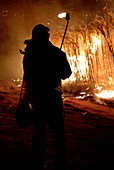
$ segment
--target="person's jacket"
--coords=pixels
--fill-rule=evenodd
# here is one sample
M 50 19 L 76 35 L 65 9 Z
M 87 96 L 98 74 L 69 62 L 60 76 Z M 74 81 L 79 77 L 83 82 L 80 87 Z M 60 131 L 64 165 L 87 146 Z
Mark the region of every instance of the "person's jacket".
M 26 88 L 30 91 L 34 93 L 43 91 L 44 90 L 50 90 L 56 88 L 61 82 L 61 80 L 66 80 L 64 79 L 69 78 L 72 72 L 68 61 L 66 55 L 66 53 L 61 50 L 57 47 L 53 45 L 50 41 L 42 42 L 38 42 L 40 41 L 30 39 L 25 41 L 26 46 L 24 54 L 23 63 L 24 76 L 23 78 L 26 83 Z

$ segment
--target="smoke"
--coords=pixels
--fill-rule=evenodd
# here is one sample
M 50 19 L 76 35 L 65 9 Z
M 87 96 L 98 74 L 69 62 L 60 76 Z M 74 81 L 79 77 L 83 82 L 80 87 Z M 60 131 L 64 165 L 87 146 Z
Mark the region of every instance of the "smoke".
M 76 11 L 82 10 L 83 9 L 84 10 L 91 11 L 95 10 L 94 11 L 98 9 L 100 9 L 100 10 L 105 6 L 107 5 L 110 6 L 112 2 L 112 0 L 90 0 L 92 1 L 88 0 L 76 0 L 78 1 L 72 0 L 73 1 L 69 0 L 67 0 L 65 1 L 63 0 L 61 1 L 63 5 L 67 7 L 69 3 L 71 5 L 73 10 Z
M 12 1 L 5 0 L 1 0 L 0 5 L 0 30 L 1 34 L 0 35 L 0 79 L 22 78 L 23 71 L 22 68 L 22 61 L 23 57 L 24 56 L 19 53 L 19 49 L 24 49 L 24 43 L 23 45 L 24 40 L 30 38 L 32 29 L 36 24 L 41 23 L 47 25 L 51 28 L 51 36 L 52 36 L 60 32 L 63 33 L 67 21 L 58 19 L 58 14 L 62 12 L 69 12 L 71 17 L 69 28 L 75 25 L 77 25 L 84 20 L 85 20 L 85 16 L 88 12 L 88 16 L 94 16 L 97 10 L 101 10 L 106 6 L 111 6 L 113 1 L 109 0 L 71 0 L 65 0 L 67 1 L 61 0 L 50 0 L 49 2 L 46 0 L 16 0 L 18 1 L 10 0 Z

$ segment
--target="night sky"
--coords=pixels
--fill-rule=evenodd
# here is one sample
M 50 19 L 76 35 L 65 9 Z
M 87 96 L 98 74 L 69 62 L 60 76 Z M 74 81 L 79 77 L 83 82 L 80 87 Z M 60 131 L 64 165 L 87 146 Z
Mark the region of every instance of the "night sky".
M 94 17 L 95 17 L 96 13 L 99 9 L 101 11 L 106 7 L 114 7 L 114 2 L 111 2 L 114 0 L 0 0 L 0 33 L 1 31 L 0 38 L 0 79 L 22 78 L 22 57 L 23 57 L 19 52 L 19 48 L 23 49 L 24 48 L 23 41 L 26 39 L 31 37 L 31 33 L 32 29 L 36 24 L 41 23 L 49 26 L 51 30 L 51 34 L 54 35 L 54 33 L 58 32 L 62 27 L 64 32 L 65 24 L 65 20 L 62 20 L 57 17 L 59 13 L 64 12 L 68 12 L 70 15 L 70 19 L 69 30 L 73 26 L 77 27 L 80 23 L 85 21 L 88 22 Z

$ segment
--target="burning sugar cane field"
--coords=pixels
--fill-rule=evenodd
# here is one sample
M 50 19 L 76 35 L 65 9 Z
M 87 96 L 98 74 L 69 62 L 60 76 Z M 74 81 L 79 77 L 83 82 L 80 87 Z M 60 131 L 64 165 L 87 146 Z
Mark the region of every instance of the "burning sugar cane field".
M 65 14 L 69 15 L 64 22 L 69 21 L 69 25 L 66 25 L 67 32 L 64 32 L 64 25 L 57 30 L 53 31 L 51 38 L 51 41 L 65 51 L 72 70 L 71 76 L 67 80 L 62 80 L 63 92 L 63 98 L 65 110 L 65 127 L 67 147 L 66 157 L 67 157 L 68 170 L 101 170 L 106 169 L 110 170 L 114 169 L 114 92 L 114 12 L 111 8 L 104 7 L 102 12 L 98 11 L 94 18 L 87 22 L 83 22 L 77 26 L 71 24 L 72 16 L 70 16 L 70 12 Z M 30 170 L 31 162 L 32 131 L 32 125 L 26 128 L 16 127 L 16 121 L 15 114 L 21 90 L 23 72 L 21 66 L 18 67 L 22 72 L 18 74 L 11 67 L 12 60 L 8 59 L 9 64 L 6 62 L 2 64 L 1 73 L 5 65 L 9 68 L 7 75 L 8 74 L 12 75 L 6 79 L 6 75 L 4 72 L 0 82 L 0 170 L 16 169 L 17 170 L 22 169 Z M 48 164 L 48 170 L 52 170 L 53 156 L 53 137 L 49 129 L 47 129 L 47 134 L 48 138 L 47 140 L 48 146 L 46 154 L 46 164 Z M 17 50 L 19 55 L 18 60 L 18 64 L 14 63 L 15 67 L 22 64 L 22 56 L 19 52 L 20 47 L 23 50 L 22 39 L 20 38 Z M 6 16 L 8 11 L 2 11 L 6 18 Z M 64 42 L 60 41 L 64 38 Z M 9 55 L 8 51 L 5 55 Z M 59 22 L 63 22 L 60 19 Z

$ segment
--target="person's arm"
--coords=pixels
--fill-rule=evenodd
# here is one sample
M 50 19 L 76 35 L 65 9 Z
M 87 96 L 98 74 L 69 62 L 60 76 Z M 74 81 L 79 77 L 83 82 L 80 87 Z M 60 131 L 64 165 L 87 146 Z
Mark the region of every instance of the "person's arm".
M 22 65 L 23 65 L 23 79 L 22 79 L 21 92 L 20 93 L 19 103 L 22 103 L 22 100 L 24 100 L 26 95 L 26 76 L 25 76 L 25 71 L 24 71 L 24 60 L 25 58 L 23 58 Z M 25 57 L 25 56 L 24 56 Z

